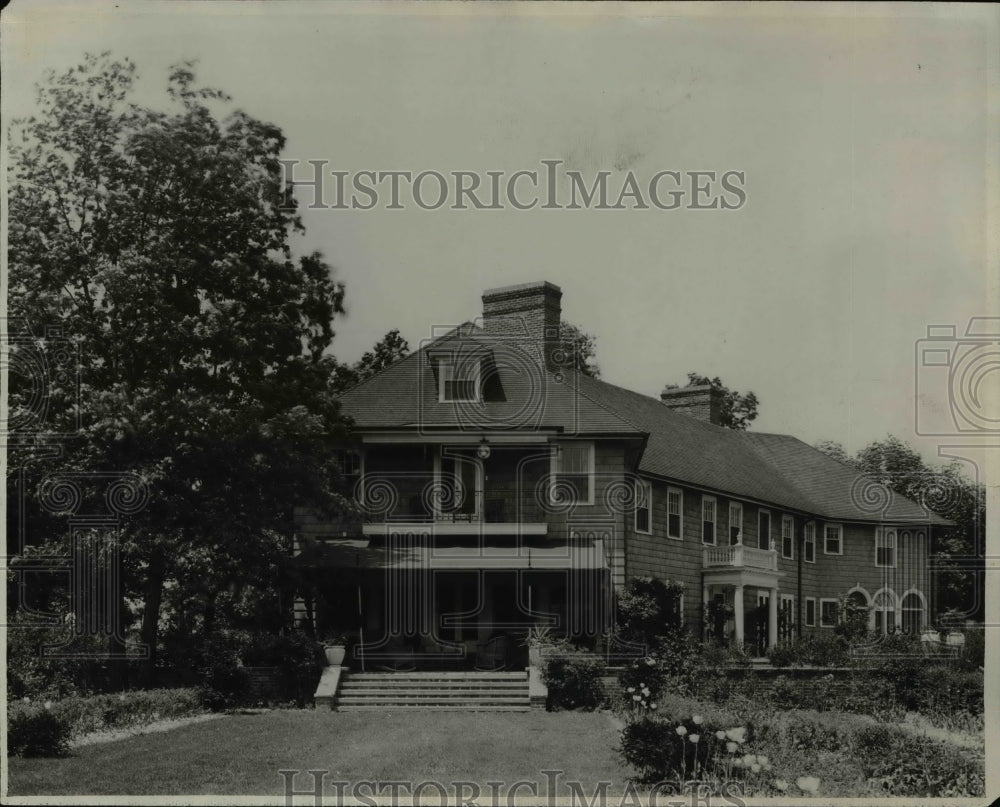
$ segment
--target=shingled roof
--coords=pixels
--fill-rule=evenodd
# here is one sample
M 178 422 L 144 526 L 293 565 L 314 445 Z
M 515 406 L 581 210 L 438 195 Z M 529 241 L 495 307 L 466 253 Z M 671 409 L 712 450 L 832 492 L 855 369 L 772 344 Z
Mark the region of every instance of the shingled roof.
M 937 524 L 950 523 L 908 499 L 891 493 L 883 502 L 879 489 L 871 506 L 866 505 L 866 479 L 862 473 L 791 436 L 733 431 L 672 410 L 654 398 L 574 372 L 543 369 L 541 360 L 533 365 L 499 359 L 489 367 L 499 383 L 500 395 L 476 404 L 441 403 L 438 399 L 434 362 L 438 355 L 491 357 L 504 353 L 504 346 L 490 339 L 474 324 L 466 323 L 341 395 L 343 412 L 353 418 L 357 430 L 415 429 L 549 430 L 568 436 L 616 436 L 645 440 L 637 472 L 832 520 L 913 522 Z

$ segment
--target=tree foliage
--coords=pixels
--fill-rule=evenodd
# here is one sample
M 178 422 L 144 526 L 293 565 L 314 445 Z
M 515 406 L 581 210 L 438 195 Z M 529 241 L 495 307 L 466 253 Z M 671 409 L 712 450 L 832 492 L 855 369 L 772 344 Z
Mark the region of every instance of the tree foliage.
M 567 356 L 571 357 L 574 369 L 583 374 L 595 378 L 600 378 L 600 368 L 596 361 L 596 338 L 582 331 L 579 326 L 564 321 L 560 323 L 560 338 Z
M 336 391 L 340 392 L 361 383 L 409 355 L 410 350 L 407 340 L 401 336 L 398 329 L 393 329 L 385 334 L 373 348 L 365 353 L 360 360 L 350 365 L 338 363 L 332 375 L 332 384 Z
M 758 397 L 751 391 L 744 394 L 727 387 L 718 376 L 712 378 L 696 372 L 689 372 L 685 387 L 704 386 L 710 386 L 720 391 L 723 395 L 721 407 L 719 425 L 735 430 L 746 430 L 752 422 L 758 415 Z M 679 389 L 681 385 L 675 384 L 666 384 L 664 389 Z
M 294 258 L 289 240 L 302 226 L 295 212 L 282 207 L 284 187 L 278 159 L 285 143 L 279 128 L 231 108 L 225 93 L 198 87 L 190 63 L 170 70 L 163 109 L 132 102 L 135 64 L 103 53 L 60 75 L 49 74 L 37 90 L 37 113 L 11 125 L 9 173 L 9 310 L 28 334 L 22 353 L 51 351 L 56 343 L 39 338 L 53 324 L 80 355 L 80 372 L 47 377 L 45 424 L 15 452 L 13 467 L 25 469 L 33 485 L 52 470 L 136 472 L 150 488 L 150 504 L 130 519 L 123 545 L 126 593 L 143 601 L 144 640 L 154 645 L 165 580 L 212 599 L 214 591 L 254 584 L 284 562 L 292 507 L 303 503 L 334 511 L 347 505 L 337 490 L 329 443 L 344 431 L 337 404 L 328 389 L 329 359 L 323 356 L 334 335 L 332 323 L 342 309 L 344 291 L 319 253 Z M 30 375 L 11 374 L 11 411 L 28 412 L 36 404 Z M 40 458 L 53 433 L 74 433 L 58 460 Z

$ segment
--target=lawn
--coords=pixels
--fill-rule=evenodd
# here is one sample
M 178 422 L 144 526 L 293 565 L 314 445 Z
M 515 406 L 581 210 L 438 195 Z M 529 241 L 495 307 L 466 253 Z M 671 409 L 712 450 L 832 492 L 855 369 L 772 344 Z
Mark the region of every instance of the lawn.
M 519 779 L 538 783 L 539 794 L 546 794 L 544 770 L 564 770 L 561 781 L 612 782 L 612 792 L 621 792 L 630 773 L 617 756 L 620 724 L 607 712 L 572 712 L 480 713 L 415 711 L 337 712 L 318 710 L 278 710 L 253 714 L 237 714 L 168 731 L 77 748 L 70 757 L 58 759 L 9 759 L 10 791 L 11 795 L 58 794 L 170 794 L 276 795 L 285 793 L 279 769 L 330 770 L 328 781 L 468 781 L 482 783 L 485 798 L 487 781 L 505 782 L 507 788 Z M 297 790 L 312 786 L 308 774 L 295 780 Z M 428 790 L 424 798 L 434 798 L 435 790 Z M 521 790 L 522 797 L 530 797 L 530 790 Z

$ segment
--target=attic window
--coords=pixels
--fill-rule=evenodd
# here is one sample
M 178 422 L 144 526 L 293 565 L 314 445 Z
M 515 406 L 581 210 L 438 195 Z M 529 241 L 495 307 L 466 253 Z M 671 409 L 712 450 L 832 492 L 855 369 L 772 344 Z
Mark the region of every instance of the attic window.
M 465 361 L 458 365 L 450 361 L 440 361 L 438 377 L 439 385 L 439 402 L 455 402 L 480 401 L 481 368 L 479 362 L 473 362 Z

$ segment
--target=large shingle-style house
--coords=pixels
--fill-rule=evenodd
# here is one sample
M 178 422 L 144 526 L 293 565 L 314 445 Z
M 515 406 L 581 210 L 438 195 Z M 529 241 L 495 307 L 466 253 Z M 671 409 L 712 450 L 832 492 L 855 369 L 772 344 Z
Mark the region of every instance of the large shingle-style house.
M 559 338 L 561 289 L 548 282 L 537 282 L 484 292 L 482 319 L 437 334 L 413 354 L 342 395 L 343 412 L 353 418 L 356 442 L 342 451 L 344 473 L 353 481 L 361 515 L 332 523 L 300 511 L 297 538 L 301 561 L 311 572 L 312 587 L 297 605 L 299 618 L 356 634 L 366 659 L 391 659 L 403 653 L 470 664 L 485 653 L 517 653 L 518 640 L 531 625 L 546 625 L 580 640 L 600 635 L 612 625 L 614 593 L 631 578 L 653 576 L 683 583 L 682 620 L 699 636 L 706 627 L 765 650 L 785 637 L 832 628 L 842 596 L 869 608 L 874 631 L 918 630 L 927 623 L 932 604 L 928 560 L 930 530 L 944 522 L 915 503 L 868 484 L 856 470 L 787 435 L 732 431 L 718 425 L 720 394 L 709 386 L 664 391 L 658 400 L 578 373 Z

